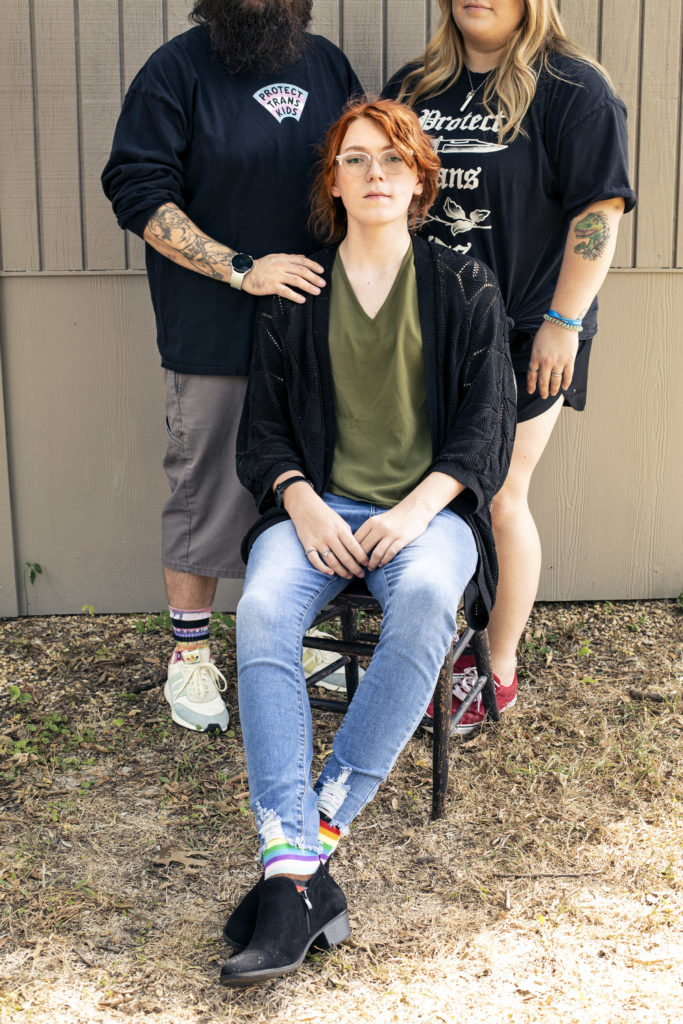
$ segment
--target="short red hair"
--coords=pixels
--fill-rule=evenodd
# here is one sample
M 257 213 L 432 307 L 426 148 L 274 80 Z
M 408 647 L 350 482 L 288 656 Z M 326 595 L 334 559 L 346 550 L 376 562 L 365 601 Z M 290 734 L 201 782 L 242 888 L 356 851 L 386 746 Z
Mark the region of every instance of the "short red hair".
M 430 137 L 422 130 L 417 115 L 410 107 L 392 100 L 382 99 L 373 101 L 364 100 L 352 102 L 329 130 L 322 146 L 318 168 L 312 188 L 310 225 L 316 236 L 325 242 L 339 242 L 346 233 L 347 223 L 346 212 L 341 199 L 331 195 L 336 173 L 336 159 L 349 126 L 358 119 L 366 118 L 374 122 L 388 137 L 392 145 L 409 166 L 416 169 L 423 186 L 422 193 L 414 198 L 408 212 L 408 225 L 413 230 L 421 225 L 438 192 L 438 176 L 440 161 L 434 150 Z

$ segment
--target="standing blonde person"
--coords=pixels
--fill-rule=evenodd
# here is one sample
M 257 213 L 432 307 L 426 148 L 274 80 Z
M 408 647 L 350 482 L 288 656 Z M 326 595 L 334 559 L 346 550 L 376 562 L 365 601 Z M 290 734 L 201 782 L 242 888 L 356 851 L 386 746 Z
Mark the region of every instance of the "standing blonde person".
M 530 480 L 565 403 L 578 411 L 584 409 L 591 342 L 597 328 L 597 295 L 611 263 L 621 216 L 636 204 L 627 173 L 626 112 L 603 69 L 566 38 L 555 0 L 439 0 L 443 21 L 421 58 L 398 71 L 386 86 L 383 94 L 412 105 L 441 159 L 440 192 L 422 232 L 432 240 L 487 262 L 497 277 L 513 327 L 509 338 L 518 391 L 518 427 L 509 474 L 491 509 L 500 569 L 497 597 L 488 628 L 500 710 L 513 706 L 517 697 L 516 648 L 537 593 L 541 562 L 540 539 L 527 502 Z M 455 668 L 453 711 L 471 687 L 471 659 L 463 658 Z M 483 721 L 483 707 L 475 705 L 465 716 L 457 731 L 467 733 Z

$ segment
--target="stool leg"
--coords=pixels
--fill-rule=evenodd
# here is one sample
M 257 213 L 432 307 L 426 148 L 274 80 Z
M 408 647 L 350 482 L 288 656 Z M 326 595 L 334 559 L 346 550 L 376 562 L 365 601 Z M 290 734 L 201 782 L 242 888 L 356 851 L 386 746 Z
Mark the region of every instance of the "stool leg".
M 495 690 L 495 683 L 493 675 L 488 637 L 486 630 L 474 632 L 471 642 L 475 658 L 475 663 L 479 677 L 485 674 L 487 681 L 482 691 L 482 698 L 486 715 L 493 722 L 499 721 L 499 714 Z
M 451 645 L 439 674 L 433 700 L 434 709 L 433 728 L 433 765 L 432 820 L 443 818 L 445 811 L 445 802 L 448 782 L 451 709 L 452 705 L 453 645 Z

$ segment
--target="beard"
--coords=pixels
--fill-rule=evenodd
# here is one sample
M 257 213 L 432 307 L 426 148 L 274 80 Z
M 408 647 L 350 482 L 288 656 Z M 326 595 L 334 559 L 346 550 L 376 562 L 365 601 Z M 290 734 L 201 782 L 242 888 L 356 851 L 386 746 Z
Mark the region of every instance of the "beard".
M 308 40 L 306 29 L 311 20 L 312 0 L 197 0 L 190 17 L 196 22 L 208 24 L 213 51 L 231 73 L 274 72 L 297 61 L 304 53 Z

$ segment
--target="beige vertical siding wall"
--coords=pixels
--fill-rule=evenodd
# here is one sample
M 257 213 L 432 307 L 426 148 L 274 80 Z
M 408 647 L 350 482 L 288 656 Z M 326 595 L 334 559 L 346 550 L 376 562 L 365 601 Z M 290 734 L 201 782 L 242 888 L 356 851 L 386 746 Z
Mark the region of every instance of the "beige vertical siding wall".
M 158 565 L 158 510 L 166 488 L 161 469 L 163 407 L 151 309 L 147 297 L 142 244 L 119 231 L 98 184 L 122 98 L 133 75 L 153 48 L 186 27 L 190 0 L 4 0 L 0 55 L 0 268 L 0 615 L 26 611 L 22 581 L 24 562 L 39 561 L 45 572 L 29 590 L 30 612 L 68 612 L 90 603 L 99 611 L 155 609 L 165 603 Z M 639 210 L 625 219 L 612 272 L 602 294 L 601 330 L 594 357 L 590 408 L 584 416 L 566 412 L 539 471 L 532 496 L 546 551 L 540 596 L 552 599 L 614 598 L 677 595 L 683 586 L 681 443 L 683 419 L 679 390 L 683 372 L 683 195 L 681 110 L 682 0 L 561 0 L 562 16 L 572 37 L 606 64 L 629 108 L 632 177 L 639 194 Z M 401 63 L 421 50 L 439 18 L 435 0 L 314 0 L 315 29 L 343 46 L 368 90 L 376 90 Z M 223 607 L 233 607 L 239 588 L 225 583 L 219 597 Z

